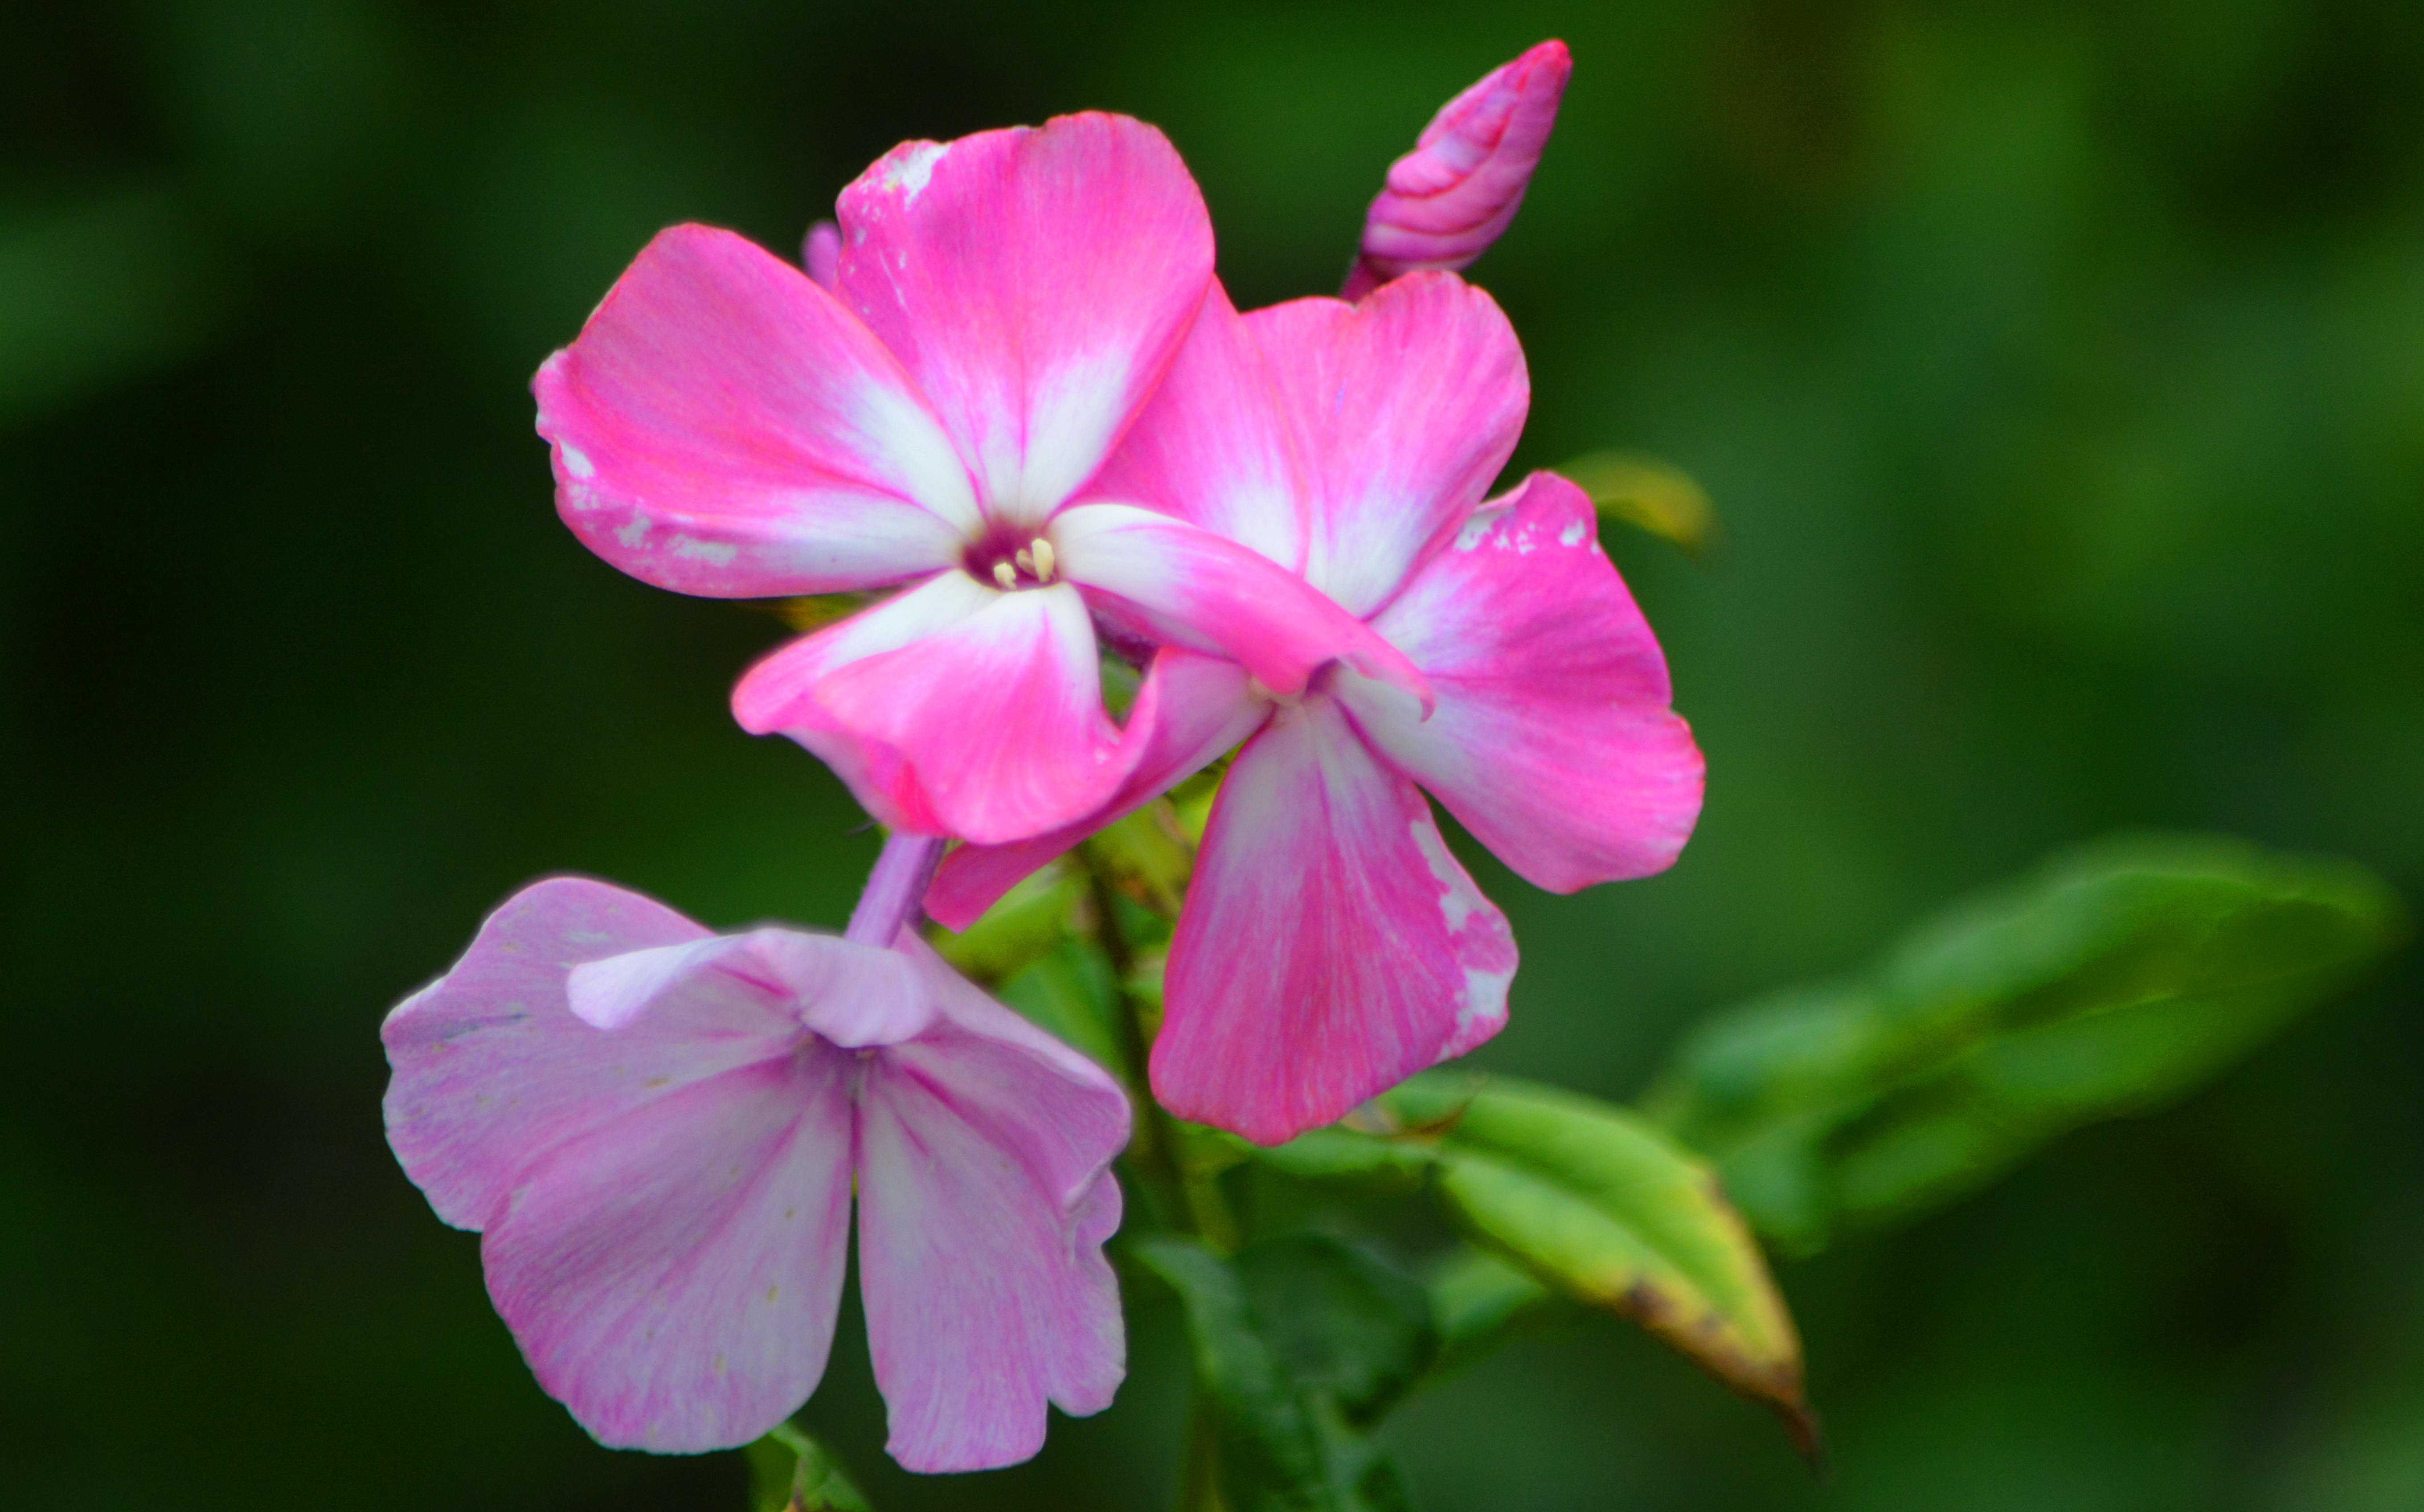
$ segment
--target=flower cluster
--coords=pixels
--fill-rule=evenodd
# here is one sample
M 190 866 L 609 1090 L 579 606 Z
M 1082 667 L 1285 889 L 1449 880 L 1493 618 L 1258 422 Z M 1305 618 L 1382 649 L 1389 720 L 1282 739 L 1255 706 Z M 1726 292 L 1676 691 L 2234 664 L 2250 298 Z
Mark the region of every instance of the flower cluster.
M 649 900 L 586 879 L 543 881 L 503 905 L 455 968 L 389 1018 L 391 1140 L 443 1219 L 480 1232 L 491 1295 L 539 1378 L 602 1442 L 684 1452 L 745 1442 L 793 1411 L 820 1377 L 836 1316 L 853 1189 L 869 1334 L 899 1460 L 918 1471 L 1009 1464 L 1041 1444 L 1046 1401 L 1076 1413 L 1106 1406 L 1123 1370 L 1117 1292 L 1100 1250 L 1121 1212 L 1108 1164 L 1127 1140 L 1128 1104 L 1108 1075 L 953 975 L 915 932 L 920 911 L 954 930 L 1084 836 L 1229 757 L 1172 944 L 1149 1089 L 1170 1112 L 1270 1144 L 1321 1124 L 1499 1029 L 1518 957 L 1509 928 L 1444 843 L 1426 791 L 1523 878 L 1556 892 L 1656 871 L 1673 861 L 1698 818 L 1702 769 L 1651 630 L 1598 544 L 1590 501 L 1552 472 L 1485 498 L 1516 446 L 1530 397 L 1521 345 L 1496 303 L 1457 275 L 1507 226 L 1547 138 L 1571 60 L 1550 41 L 1459 95 L 1387 175 L 1344 299 L 1311 298 L 1240 314 L 1216 278 L 1206 208 L 1170 142 L 1144 122 L 1095 113 L 892 151 L 846 189 L 796 267 L 726 231 L 683 225 L 659 234 L 534 383 L 564 521 L 598 556 L 653 585 L 727 598 L 857 593 L 872 602 L 749 668 L 731 701 L 744 729 L 786 735 L 824 760 L 894 836 L 842 938 L 771 927 L 718 937 Z M 1124 720 L 1104 700 L 1107 661 L 1140 675 Z

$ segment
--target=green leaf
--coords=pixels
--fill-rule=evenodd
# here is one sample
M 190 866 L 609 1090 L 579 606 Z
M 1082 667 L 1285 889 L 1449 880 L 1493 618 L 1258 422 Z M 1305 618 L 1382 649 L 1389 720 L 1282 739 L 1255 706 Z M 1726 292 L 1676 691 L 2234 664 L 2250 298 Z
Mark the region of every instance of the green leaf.
M 1072 868 L 1055 863 L 1020 881 L 966 931 L 955 934 L 935 925 L 927 931 L 934 950 L 964 975 L 987 985 L 1003 981 L 1052 953 L 1079 928 L 1087 899 L 1085 879 Z
M 1375 1122 L 1399 1137 L 1436 1138 L 1452 1132 L 1475 1096 L 1490 1082 L 1486 1076 L 1464 1071 L 1437 1069 L 1419 1073 L 1386 1092 L 1356 1116 L 1367 1114 Z
M 753 1512 L 871 1512 L 870 1504 L 823 1447 L 795 1425 L 786 1422 L 742 1450 L 751 1472 Z
M 1818 1251 L 1841 1233 L 1903 1222 L 1987 1184 L 2061 1134 L 2090 1122 L 2156 1108 L 2202 1084 L 2305 1011 L 2346 992 L 2403 941 L 2407 924 L 2398 899 L 2371 874 L 2347 862 L 2279 855 L 2224 837 L 2135 835 L 2070 851 L 2020 882 L 1957 905 L 1905 940 L 1864 979 L 1782 994 L 1711 1020 L 1689 1039 L 1647 1101 L 1677 1136 L 1718 1159 L 1728 1190 L 1761 1232 L 1794 1252 Z
M 1463 1092 L 1461 1112 L 1441 1144 L 1440 1197 L 1469 1236 L 1566 1297 L 1633 1320 L 1738 1393 L 1777 1411 L 1805 1455 L 1816 1453 L 1816 1425 L 1804 1396 L 1800 1345 L 1792 1321 L 1749 1231 L 1726 1201 L 1710 1168 L 1636 1115 L 1561 1090 L 1494 1079 Z M 1432 1078 L 1387 1100 L 1393 1107 L 1445 1099 L 1449 1084 Z M 1502 1284 L 1500 1306 L 1523 1306 L 1522 1290 Z
M 1427 1294 L 1420 1285 L 1368 1252 L 1326 1237 L 1306 1235 L 1263 1240 L 1226 1262 L 1192 1241 L 1164 1236 L 1135 1245 L 1136 1256 L 1177 1291 L 1185 1305 L 1199 1389 L 1211 1408 L 1215 1482 L 1227 1512 L 1406 1512 L 1401 1475 L 1367 1432 L 1430 1365 L 1439 1348 Z
M 1223 1136 L 1239 1154 L 1300 1180 L 1362 1190 L 1406 1190 L 1417 1186 L 1438 1160 L 1431 1144 L 1413 1138 L 1383 1137 L 1339 1125 L 1312 1130 L 1278 1146 L 1260 1146 L 1234 1136 Z
M 1116 1021 L 1119 1009 L 1111 968 L 1100 950 L 1082 939 L 1064 939 L 1050 952 L 996 988 L 996 995 L 1021 1015 L 1116 1074 L 1124 1077 L 1127 1070 Z
M 1435 1370 L 1452 1370 L 1483 1355 L 1529 1321 L 1546 1316 L 1564 1306 L 1555 1294 L 1528 1272 L 1491 1253 L 1459 1245 L 1433 1273 L 1427 1287 L 1442 1340 L 1441 1359 Z
M 1555 470 L 1585 490 L 1603 517 L 1619 519 L 1675 543 L 1695 555 L 1704 552 L 1716 537 L 1717 524 L 1713 504 L 1702 487 L 1683 470 L 1651 456 L 1611 451 L 1595 453 L 1570 461 Z
M 1333 1125 L 1309 1131 L 1277 1146 L 1259 1146 L 1231 1134 L 1220 1136 L 1237 1154 L 1300 1180 L 1364 1191 L 1407 1190 L 1419 1184 L 1439 1162 L 1438 1138 L 1455 1122 L 1482 1079 L 1469 1073 L 1435 1070 L 1420 1073 Z
M 1352 1424 L 1368 1427 L 1401 1399 L 1436 1355 L 1438 1341 L 1425 1288 L 1365 1249 L 1321 1235 L 1296 1235 L 1263 1241 L 1241 1251 L 1232 1261 L 1265 1331 L 1299 1389 L 1328 1399 Z

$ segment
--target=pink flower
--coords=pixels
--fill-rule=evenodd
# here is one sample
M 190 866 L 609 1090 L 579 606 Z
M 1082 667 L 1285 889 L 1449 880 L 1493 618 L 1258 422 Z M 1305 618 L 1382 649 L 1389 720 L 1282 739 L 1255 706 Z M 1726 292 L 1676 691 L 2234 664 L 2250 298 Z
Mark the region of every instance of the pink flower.
M 1548 139 L 1571 70 L 1571 57 L 1562 40 L 1544 41 L 1478 81 L 1445 105 L 1421 135 L 1413 151 L 1396 160 L 1368 212 L 1358 260 L 1342 295 L 1356 300 L 1379 285 L 1417 268 L 1459 270 L 1477 259 L 1510 225 Z
M 1450 274 L 1417 272 L 1353 304 L 1312 298 L 1238 316 L 1217 287 L 1168 381 L 1095 486 L 1155 498 L 1294 568 L 1412 661 L 1437 701 L 1427 720 L 1415 698 L 1341 665 L 1294 693 L 1259 686 L 1247 669 L 1203 655 L 1164 653 L 1162 714 L 1153 745 L 1098 823 L 1142 802 L 1246 739 L 1220 790 L 1167 964 L 1165 1018 L 1150 1061 L 1154 1091 L 1172 1111 L 1271 1143 L 1326 1122 L 1421 1068 L 1471 1048 L 1501 1027 L 1517 954 L 1505 920 L 1446 849 L 1421 791 L 1426 788 L 1513 870 L 1553 892 L 1651 873 L 1669 866 L 1693 829 L 1701 796 L 1702 758 L 1676 714 L 1659 645 L 1597 541 L 1593 508 L 1576 486 L 1545 471 L 1486 505 L 1482 494 L 1513 450 L 1529 397 L 1515 335 L 1491 299 Z M 926 906 L 944 924 L 962 929 L 1013 882 L 1085 833 L 1083 823 L 1017 846 L 963 848 L 947 859 Z
M 649 899 L 593 880 L 538 882 L 498 909 L 456 967 L 392 1011 L 382 1029 L 393 1074 L 385 1106 L 390 1142 L 445 1222 L 478 1232 L 489 1293 L 541 1384 L 604 1444 L 692 1453 L 748 1442 L 793 1412 L 819 1383 L 835 1327 L 855 1182 L 860 1272 L 876 1377 L 889 1408 L 891 1454 L 917 1472 L 983 1469 L 1029 1458 L 1044 1440 L 1046 1399 L 1078 1415 L 1107 1407 L 1124 1369 L 1117 1285 L 1100 1249 L 1121 1218 L 1120 1189 L 1105 1169 L 1129 1134 L 1127 1104 L 1106 1074 L 975 990 L 903 930 L 895 948 L 772 927 L 720 937 Z
M 1212 246 L 1202 198 L 1164 137 L 1131 119 L 1087 114 L 942 143 L 904 143 L 842 194 L 831 288 L 729 232 L 686 225 L 660 233 L 535 382 L 540 431 L 552 444 L 560 514 L 586 545 L 625 572 L 683 593 L 740 597 L 900 587 L 882 604 L 773 652 L 744 676 L 732 696 L 736 717 L 754 733 L 786 733 L 829 762 L 893 830 L 999 842 L 1032 835 L 1093 809 L 1117 789 L 1149 738 L 1158 693 L 1149 687 L 1123 731 L 1103 708 L 1091 610 L 1140 617 L 1161 632 L 1234 658 L 1283 692 L 1340 654 L 1385 672 L 1389 655 L 1360 627 L 1249 550 L 1114 495 L 1067 508 L 1156 387 L 1209 287 Z

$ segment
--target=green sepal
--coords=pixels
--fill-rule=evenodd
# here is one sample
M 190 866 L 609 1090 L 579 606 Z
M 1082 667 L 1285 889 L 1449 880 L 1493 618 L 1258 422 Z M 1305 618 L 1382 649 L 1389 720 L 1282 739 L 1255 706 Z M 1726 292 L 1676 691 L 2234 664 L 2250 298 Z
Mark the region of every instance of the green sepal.
M 872 1512 L 871 1505 L 832 1456 L 808 1434 L 786 1422 L 742 1449 L 751 1475 L 752 1512 Z
M 828 594 L 744 601 L 745 606 L 770 613 L 798 633 L 811 633 L 835 624 L 888 597 L 881 591 L 849 591 Z

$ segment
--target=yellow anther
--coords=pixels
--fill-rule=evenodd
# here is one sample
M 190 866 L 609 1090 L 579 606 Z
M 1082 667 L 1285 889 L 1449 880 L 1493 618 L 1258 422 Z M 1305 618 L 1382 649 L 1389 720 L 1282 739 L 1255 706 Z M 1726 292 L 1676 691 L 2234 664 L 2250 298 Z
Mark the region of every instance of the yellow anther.
M 1021 549 L 1014 552 L 1013 560 L 1018 569 L 1031 576 L 1036 574 L 1036 565 L 1029 549 Z
M 1015 588 L 1017 581 L 1016 571 L 1009 562 L 997 562 L 993 566 L 992 575 L 1000 587 L 1007 590 Z
M 1055 552 L 1048 540 L 1038 537 L 1031 544 L 1032 570 L 1040 581 L 1048 582 L 1053 580 L 1055 565 Z M 1023 560 L 1029 556 L 1029 552 L 1020 552 Z

